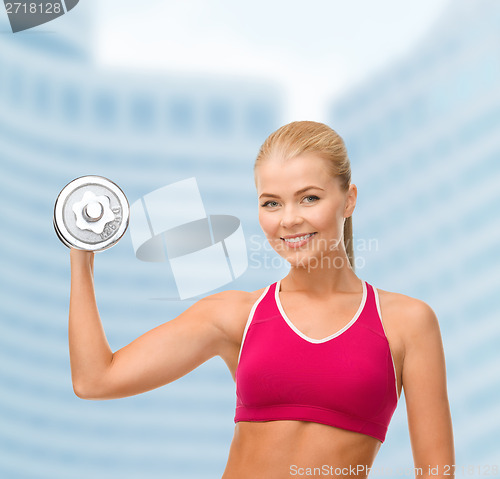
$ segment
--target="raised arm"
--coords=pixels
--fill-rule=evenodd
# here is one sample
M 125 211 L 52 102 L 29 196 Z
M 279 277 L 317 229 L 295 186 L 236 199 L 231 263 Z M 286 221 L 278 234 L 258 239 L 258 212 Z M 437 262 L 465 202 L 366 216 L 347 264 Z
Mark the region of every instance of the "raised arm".
M 93 282 L 93 253 L 76 250 L 71 250 L 71 283 L 69 325 L 69 344 L 72 380 L 75 393 L 78 397 L 86 399 L 110 399 L 131 396 L 157 388 L 183 376 L 207 360 L 219 354 L 225 346 L 227 339 L 218 321 L 224 306 L 224 301 L 229 295 L 229 291 L 212 295 L 198 301 L 177 317 L 147 332 L 126 346 L 113 353 L 108 343 L 101 323 L 95 298 Z
M 434 312 L 427 304 L 419 300 L 412 299 L 412 305 L 407 309 L 408 314 L 405 319 L 406 329 L 402 384 L 404 389 L 406 402 L 409 430 L 415 469 L 415 477 L 420 479 L 429 477 L 435 479 L 454 477 L 455 466 L 454 442 L 451 416 L 447 392 L 446 370 L 443 346 L 438 321 Z

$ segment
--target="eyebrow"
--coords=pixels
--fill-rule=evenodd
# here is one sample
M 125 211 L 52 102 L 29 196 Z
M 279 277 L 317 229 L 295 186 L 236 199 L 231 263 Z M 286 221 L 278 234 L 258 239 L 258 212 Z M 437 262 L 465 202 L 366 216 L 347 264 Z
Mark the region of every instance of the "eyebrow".
M 295 196 L 297 196 L 306 191 L 310 189 L 318 189 L 324 191 L 322 188 L 316 186 L 310 185 L 312 186 L 308 186 L 297 191 L 294 195 Z M 276 198 L 279 198 L 279 195 L 272 194 L 268 193 L 263 193 L 258 197 L 260 198 L 264 196 Z

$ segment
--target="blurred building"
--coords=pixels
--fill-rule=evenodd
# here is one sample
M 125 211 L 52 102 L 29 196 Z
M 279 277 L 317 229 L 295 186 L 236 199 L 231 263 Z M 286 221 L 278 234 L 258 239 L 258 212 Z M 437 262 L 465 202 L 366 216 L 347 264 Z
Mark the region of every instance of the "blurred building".
M 83 1 L 73 11 L 38 29 L 12 35 L 5 17 L 0 38 L 0 215 L 3 223 L 0 244 L 1 333 L 0 338 L 0 477 L 11 479 L 138 478 L 209 478 L 222 475 L 232 436 L 235 399 L 233 380 L 220 358 L 213 359 L 175 383 L 140 396 L 112 401 L 81 401 L 72 391 L 67 342 L 67 320 L 69 296 L 69 255 L 52 230 L 53 203 L 62 187 L 76 177 L 95 173 L 110 178 L 123 188 L 131 203 L 161 186 L 195 175 L 208 213 L 238 216 L 246 236 L 259 232 L 252 168 L 258 148 L 267 135 L 279 126 L 282 105 L 280 89 L 257 79 L 184 76 L 174 73 L 97 69 L 88 50 L 92 39 L 88 9 Z M 190 303 L 164 300 L 176 293 L 168 265 L 138 262 L 127 234 L 113 249 L 96 259 L 96 292 L 101 315 L 111 348 L 116 351 L 146 331 L 181 313 Z M 271 283 L 273 271 L 268 281 L 251 269 L 233 288 L 251 290 Z
M 422 299 L 432 306 L 439 318 L 446 353 L 450 400 L 455 430 L 457 464 L 476 465 L 476 474 L 485 473 L 488 464 L 498 463 L 500 416 L 500 363 L 499 359 L 500 325 L 498 317 L 500 282 L 497 270 L 500 266 L 500 234 L 498 209 L 500 202 L 500 3 L 491 0 L 452 2 L 418 47 L 407 56 L 349 91 L 331 109 L 331 123 L 345 139 L 350 154 L 354 182 L 358 187 L 358 205 L 353 219 L 356 253 L 364 277 L 382 289 L 399 292 Z M 403 396 L 377 463 L 396 466 L 412 466 Z

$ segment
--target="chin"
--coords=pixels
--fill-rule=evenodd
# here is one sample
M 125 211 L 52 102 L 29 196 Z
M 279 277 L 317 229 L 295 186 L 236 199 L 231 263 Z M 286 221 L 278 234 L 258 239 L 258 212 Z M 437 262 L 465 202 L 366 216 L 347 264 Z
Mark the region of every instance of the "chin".
M 294 254 L 283 256 L 283 257 L 291 266 L 298 267 L 305 267 L 309 266 L 311 262 L 317 265 L 319 260 L 314 256 L 310 256 L 298 253 L 299 254 Z

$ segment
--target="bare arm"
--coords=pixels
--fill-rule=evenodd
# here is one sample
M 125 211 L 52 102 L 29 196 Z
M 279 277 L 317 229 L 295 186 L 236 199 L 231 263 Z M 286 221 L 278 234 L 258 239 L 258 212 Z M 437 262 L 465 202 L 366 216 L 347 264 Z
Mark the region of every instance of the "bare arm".
M 403 384 L 406 401 L 410 438 L 416 471 L 415 476 L 419 479 L 430 477 L 434 479 L 454 477 L 455 462 L 453 429 L 447 392 L 445 358 L 438 321 L 432 309 L 423 301 L 415 300 L 408 313 L 405 343 L 405 356 L 403 366 Z
M 111 363 L 113 355 L 106 338 L 99 316 L 94 293 L 93 271 L 94 253 L 70 249 L 71 269 L 71 283 L 68 333 L 69 337 L 69 351 L 73 386 L 76 396 L 84 397 L 83 387 L 87 388 L 99 381 L 103 372 Z
M 220 354 L 227 340 L 218 322 L 224 301 L 230 295 L 229 291 L 215 294 L 198 301 L 177 317 L 147 332 L 126 346 L 113 353 L 108 344 L 100 319 L 95 298 L 93 282 L 93 253 L 71 250 L 71 288 L 69 322 L 69 342 L 71 369 L 74 391 L 77 396 L 87 399 L 108 399 L 132 396 L 162 386 L 184 375 L 212 357 Z

